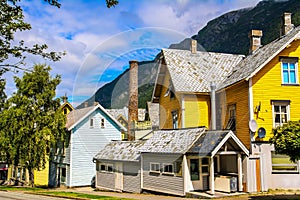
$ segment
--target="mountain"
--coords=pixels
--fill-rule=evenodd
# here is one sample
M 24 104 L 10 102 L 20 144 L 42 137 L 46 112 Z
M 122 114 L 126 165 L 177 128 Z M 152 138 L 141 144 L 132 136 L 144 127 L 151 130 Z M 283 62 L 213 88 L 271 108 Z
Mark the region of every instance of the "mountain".
M 280 36 L 280 31 L 282 20 L 282 16 L 284 12 L 288 12 L 292 13 L 292 23 L 296 26 L 300 25 L 300 0 L 266 0 L 260 2 L 253 8 L 242 9 L 230 12 L 208 22 L 206 26 L 199 31 L 198 34 L 191 37 L 197 41 L 206 51 L 222 52 L 224 53 L 241 54 L 248 55 L 249 41 L 248 34 L 250 30 L 254 29 L 263 30 L 262 45 L 267 44 Z M 170 48 L 181 49 L 189 49 L 186 39 L 178 44 L 170 45 Z
M 206 26 L 199 31 L 197 35 L 190 37 L 198 41 L 198 51 L 208 51 L 248 55 L 249 43 L 248 32 L 253 29 L 258 29 L 263 31 L 262 44 L 266 44 L 281 36 L 280 35 L 280 30 L 282 22 L 282 16 L 284 12 L 288 12 L 292 13 L 292 23 L 296 26 L 300 26 L 300 0 L 265 0 L 258 3 L 255 7 L 251 8 L 242 9 L 230 12 L 208 22 Z M 91 105 L 95 100 L 106 108 L 122 108 L 128 104 L 128 88 L 129 82 L 128 69 L 126 71 L 116 78 L 116 79 L 100 88 L 88 101 Z M 139 108 L 145 108 L 146 102 L 151 100 L 152 93 L 158 66 L 156 62 L 159 56 L 158 54 L 155 60 L 151 61 L 139 62 Z M 188 38 L 177 44 L 171 44 L 169 48 L 178 49 L 190 49 L 190 38 Z M 79 107 L 83 107 L 82 103 Z

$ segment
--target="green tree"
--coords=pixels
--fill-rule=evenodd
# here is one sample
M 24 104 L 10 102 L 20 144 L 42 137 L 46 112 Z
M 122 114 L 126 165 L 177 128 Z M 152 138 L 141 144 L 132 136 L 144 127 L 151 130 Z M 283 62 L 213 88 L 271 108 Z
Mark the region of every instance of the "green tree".
M 288 123 L 273 129 L 273 134 L 274 134 L 272 138 L 270 138 L 270 142 L 275 145 L 275 152 L 278 154 L 285 154 L 289 156 L 291 161 L 295 162 L 300 159 L 300 120 L 298 121 L 289 121 Z
M 41 65 L 35 65 L 32 72 L 25 72 L 22 78 L 15 77 L 15 81 L 17 90 L 8 101 L 9 107 L 0 114 L 0 148 L 2 159 L 15 166 L 20 165 L 28 169 L 29 173 L 30 183 L 33 187 L 34 183 L 34 176 L 33 171 L 44 169 L 50 154 L 50 149 L 55 145 L 57 141 L 64 141 L 66 136 L 65 126 L 66 120 L 60 108 L 60 98 L 55 99 L 55 91 L 57 86 L 61 80 L 60 76 L 51 77 L 50 72 L 51 68 L 49 66 Z

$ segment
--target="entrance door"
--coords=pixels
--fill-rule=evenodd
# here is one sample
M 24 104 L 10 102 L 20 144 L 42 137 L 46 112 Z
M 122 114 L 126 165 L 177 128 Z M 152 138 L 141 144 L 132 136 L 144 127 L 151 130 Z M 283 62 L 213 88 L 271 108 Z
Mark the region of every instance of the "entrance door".
M 195 190 L 200 190 L 202 185 L 200 181 L 200 177 L 199 164 L 199 159 L 190 159 L 190 174 L 191 178 L 190 176 L 194 189 Z
M 261 183 L 260 170 L 261 172 L 260 167 L 260 159 L 256 159 L 256 182 L 257 192 L 260 192 L 261 190 Z
M 116 163 L 115 168 L 116 172 L 115 170 L 115 189 L 118 190 L 122 191 L 123 189 L 123 174 L 122 163 Z

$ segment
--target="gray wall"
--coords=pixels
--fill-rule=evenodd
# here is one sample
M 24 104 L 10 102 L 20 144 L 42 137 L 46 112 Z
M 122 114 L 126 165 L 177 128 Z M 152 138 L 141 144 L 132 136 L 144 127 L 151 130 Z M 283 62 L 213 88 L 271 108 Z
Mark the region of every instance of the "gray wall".
M 97 172 L 96 179 L 97 177 L 97 182 L 95 183 L 97 183 L 96 187 L 101 187 L 107 189 L 115 190 L 115 175 L 114 173 L 102 172 Z
M 160 163 L 161 167 L 164 163 L 172 163 L 182 156 L 183 155 L 165 154 L 159 154 L 144 153 L 142 154 L 143 180 L 143 187 L 142 189 L 160 192 L 172 194 L 177 195 L 184 195 L 184 181 L 183 176 L 170 175 L 166 175 L 161 173 L 151 173 L 150 170 L 150 162 Z
M 140 162 L 124 162 L 123 165 L 123 191 L 127 192 L 140 193 L 141 191 L 141 185 L 140 166 L 141 168 Z

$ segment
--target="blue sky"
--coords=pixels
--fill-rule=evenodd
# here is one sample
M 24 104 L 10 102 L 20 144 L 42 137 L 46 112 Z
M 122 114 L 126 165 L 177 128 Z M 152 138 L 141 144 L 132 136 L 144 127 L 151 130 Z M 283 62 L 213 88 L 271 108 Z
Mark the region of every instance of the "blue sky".
M 25 20 L 32 25 L 32 30 L 16 34 L 16 39 L 24 39 L 28 44 L 41 43 L 47 43 L 50 51 L 66 51 L 67 55 L 59 62 L 50 62 L 39 57 L 29 56 L 27 62 L 28 66 L 34 63 L 47 63 L 53 68 L 53 74 L 61 74 L 62 82 L 57 89 L 57 96 L 68 95 L 70 101 L 76 106 L 94 94 L 99 87 L 106 83 L 111 81 L 126 69 L 130 60 L 144 61 L 153 59 L 161 48 L 167 48 L 170 44 L 179 42 L 185 38 L 196 34 L 210 20 L 226 12 L 242 8 L 255 6 L 259 0 L 136 0 L 119 0 L 119 4 L 114 8 L 108 9 L 105 4 L 105 0 L 63 0 L 59 1 L 62 5 L 60 9 L 48 5 L 41 0 L 23 0 L 21 5 L 25 13 Z M 7 79 L 7 94 L 11 93 L 15 90 L 12 81 Z

